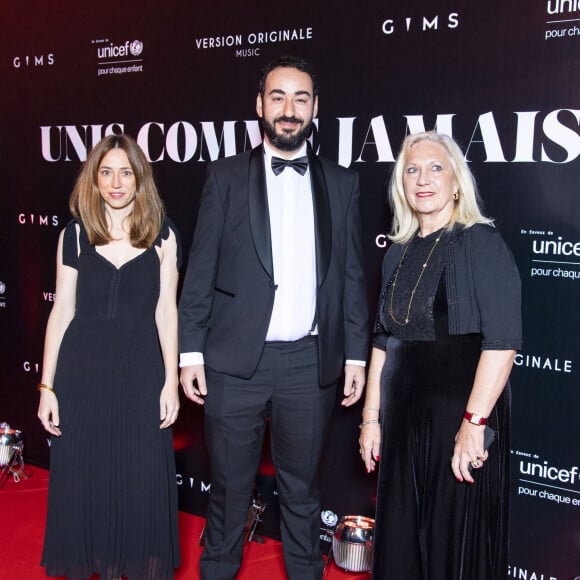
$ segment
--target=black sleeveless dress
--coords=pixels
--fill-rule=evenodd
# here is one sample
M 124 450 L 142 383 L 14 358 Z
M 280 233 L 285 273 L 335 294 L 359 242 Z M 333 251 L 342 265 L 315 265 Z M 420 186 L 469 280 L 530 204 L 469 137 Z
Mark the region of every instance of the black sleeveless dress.
M 451 236 L 444 233 L 429 259 L 412 304 L 407 325 L 395 323 L 389 312 L 389 307 L 398 321 L 403 322 L 407 313 L 411 292 L 440 231 L 424 238 L 414 237 L 402 263 L 392 297 L 394 278 L 385 281 L 377 317 L 375 346 L 386 348 L 387 356 L 381 379 L 381 406 L 382 444 L 379 466 L 373 572 L 375 580 L 494 580 L 505 578 L 507 573 L 508 463 L 509 393 L 506 389 L 493 410 L 488 423 L 497 433 L 497 440 L 491 445 L 485 466 L 474 473 L 475 484 L 457 482 L 450 466 L 455 436 L 460 426 L 472 386 L 481 351 L 481 334 L 450 335 L 448 330 L 447 303 L 445 283 L 445 250 Z
M 65 575 L 70 578 L 88 578 L 95 572 L 107 580 L 125 575 L 132 580 L 163 580 L 173 578 L 174 567 L 179 566 L 178 516 L 172 429 L 159 430 L 159 399 L 165 376 L 154 316 L 160 288 L 160 263 L 155 247 L 175 229 L 167 219 L 155 244 L 119 268 L 95 251 L 81 225 L 78 256 L 75 222 L 69 223 L 64 233 L 63 262 L 78 270 L 76 313 L 63 338 L 59 353 L 54 384 L 59 403 L 62 437 L 52 437 L 48 510 L 42 564 L 50 576 Z

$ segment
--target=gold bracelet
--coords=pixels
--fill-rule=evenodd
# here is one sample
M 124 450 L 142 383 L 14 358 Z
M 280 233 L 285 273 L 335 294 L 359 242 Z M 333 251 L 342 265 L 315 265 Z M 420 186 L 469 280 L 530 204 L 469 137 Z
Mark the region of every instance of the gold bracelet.
M 45 389 L 49 391 L 54 394 L 56 394 L 55 393 L 54 389 L 50 386 L 42 383 L 38 383 L 37 387 L 40 392 L 43 389 Z
M 370 419 L 365 421 L 364 421 L 359 425 L 359 429 L 363 429 L 361 428 L 363 427 L 370 424 L 380 424 L 380 421 L 377 419 Z

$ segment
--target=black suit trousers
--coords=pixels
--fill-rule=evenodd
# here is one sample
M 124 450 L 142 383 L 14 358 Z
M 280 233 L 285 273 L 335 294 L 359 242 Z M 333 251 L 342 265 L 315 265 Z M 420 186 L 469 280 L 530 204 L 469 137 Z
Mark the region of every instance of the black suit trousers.
M 336 386 L 321 388 L 318 379 L 318 346 L 316 337 L 307 337 L 295 342 L 270 342 L 265 344 L 257 370 L 248 380 L 206 370 L 208 393 L 205 404 L 205 429 L 211 464 L 211 491 L 207 517 L 205 549 L 200 564 L 202 578 L 208 580 L 229 580 L 235 578 L 241 564 L 243 545 L 243 531 L 255 478 L 259 465 L 267 418 L 270 418 L 271 447 L 280 503 L 282 542 L 288 578 L 299 580 L 318 580 L 322 577 L 323 565 L 319 541 L 320 527 L 320 508 L 317 470 L 336 395 Z

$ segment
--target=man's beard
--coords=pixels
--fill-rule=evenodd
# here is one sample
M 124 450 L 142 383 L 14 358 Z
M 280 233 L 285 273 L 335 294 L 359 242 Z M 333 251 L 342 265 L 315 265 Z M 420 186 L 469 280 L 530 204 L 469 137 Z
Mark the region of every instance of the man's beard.
M 290 134 L 283 132 L 280 134 L 276 132 L 275 122 L 291 122 L 302 123 L 302 120 L 295 117 L 287 117 L 283 116 L 275 119 L 273 123 L 269 123 L 263 116 L 259 119 L 261 127 L 264 133 L 268 138 L 271 144 L 282 151 L 292 152 L 300 148 L 304 142 L 310 135 L 312 128 L 312 122 L 305 124 L 296 134 Z

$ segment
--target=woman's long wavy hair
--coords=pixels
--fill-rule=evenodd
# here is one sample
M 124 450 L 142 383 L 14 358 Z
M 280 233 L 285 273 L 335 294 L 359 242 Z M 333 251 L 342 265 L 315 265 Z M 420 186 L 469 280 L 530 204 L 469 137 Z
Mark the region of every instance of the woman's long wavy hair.
M 70 211 L 74 217 L 81 220 L 87 232 L 91 245 L 104 245 L 113 240 L 109 230 L 106 215 L 105 203 L 100 195 L 98 187 L 98 171 L 103 158 L 112 149 L 122 149 L 127 156 L 136 181 L 136 192 L 133 210 L 128 217 L 128 231 L 132 246 L 139 248 L 147 248 L 153 244 L 161 229 L 165 215 L 164 205 L 159 195 L 154 179 L 151 166 L 140 147 L 133 138 L 124 134 L 115 134 L 103 138 L 90 152 L 80 171 L 69 201 Z
M 481 210 L 481 201 L 477 191 L 475 179 L 468 166 L 459 145 L 449 136 L 432 131 L 408 135 L 404 140 L 392 173 L 389 189 L 389 200 L 393 214 L 393 221 L 389 239 L 396 243 L 406 243 L 412 238 L 419 226 L 417 215 L 409 205 L 405 196 L 403 181 L 403 176 L 407 157 L 412 147 L 422 141 L 430 141 L 439 144 L 445 149 L 459 187 L 459 195 L 455 203 L 453 215 L 448 227 L 450 230 L 457 222 L 465 227 L 469 227 L 477 223 L 493 225 L 493 220 L 484 216 Z

